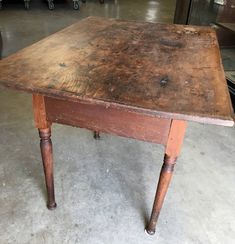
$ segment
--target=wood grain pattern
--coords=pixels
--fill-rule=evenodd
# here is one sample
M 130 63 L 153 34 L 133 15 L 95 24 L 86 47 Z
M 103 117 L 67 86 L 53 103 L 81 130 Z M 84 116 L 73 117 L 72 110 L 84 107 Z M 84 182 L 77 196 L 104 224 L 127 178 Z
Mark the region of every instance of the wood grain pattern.
M 157 117 L 152 115 L 144 115 L 141 113 L 136 113 L 126 110 L 109 107 L 102 105 L 81 103 L 77 102 L 72 102 L 45 97 L 45 103 L 47 114 L 47 120 L 57 123 L 71 125 L 89 129 L 94 131 L 105 132 L 132 138 L 161 144 L 165 145 L 167 141 L 171 122 L 171 120 Z
M 50 127 L 51 125 L 51 124 L 48 120 L 47 122 L 46 110 L 44 96 L 36 94 L 33 94 L 33 106 L 34 118 L 35 126 L 36 128 L 45 129 Z
M 231 104 L 222 66 L 215 32 L 211 28 L 203 27 L 172 25 L 118 20 L 95 17 L 89 17 L 55 34 L 0 61 L 0 84 L 7 87 L 64 99 L 76 101 L 89 101 L 93 103 L 103 103 L 108 106 L 111 104 L 117 107 L 127 107 L 131 110 L 158 115 L 168 118 L 187 120 L 231 126 L 233 125 Z
M 183 142 L 185 133 L 186 132 L 187 122 L 178 120 L 172 120 L 167 142 L 165 150 L 165 154 L 169 157 L 177 158 L 179 156 Z

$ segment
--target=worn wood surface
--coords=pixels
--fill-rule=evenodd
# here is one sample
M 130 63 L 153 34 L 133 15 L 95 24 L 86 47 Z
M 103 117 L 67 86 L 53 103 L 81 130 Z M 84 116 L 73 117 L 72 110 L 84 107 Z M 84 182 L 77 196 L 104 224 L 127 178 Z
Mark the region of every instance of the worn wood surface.
M 234 122 L 231 117 L 231 104 L 225 80 L 215 33 L 212 29 L 205 27 L 195 27 L 115 20 L 96 17 L 90 17 L 75 24 L 55 34 L 0 61 L 0 84 L 4 86 L 35 93 L 38 93 L 67 100 L 84 101 L 92 103 L 102 103 L 107 106 L 126 107 L 133 111 L 153 114 L 169 118 L 187 120 L 231 126 Z
M 172 120 L 167 142 L 165 150 L 165 154 L 169 157 L 177 158 L 180 154 L 181 148 L 183 143 L 184 137 L 186 131 L 187 123 L 184 121 L 176 120 Z
M 122 136 L 161 144 L 165 145 L 168 139 L 168 135 L 171 123 L 170 119 L 161 118 L 151 115 L 144 115 L 141 113 L 132 112 L 127 110 L 109 107 L 98 104 L 90 104 L 75 102 L 60 100 L 48 97 L 45 97 L 45 103 L 47 114 L 47 120 L 52 122 L 85 128 L 96 131 L 110 133 Z

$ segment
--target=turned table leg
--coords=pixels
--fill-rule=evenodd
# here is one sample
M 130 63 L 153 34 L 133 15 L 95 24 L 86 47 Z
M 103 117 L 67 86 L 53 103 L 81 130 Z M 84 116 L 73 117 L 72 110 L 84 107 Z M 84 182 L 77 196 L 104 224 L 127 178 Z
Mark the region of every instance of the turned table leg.
M 172 176 L 177 157 L 180 153 L 181 146 L 183 142 L 185 132 L 186 128 L 186 122 L 183 121 L 173 120 L 171 126 L 165 151 L 164 162 L 161 170 L 158 184 L 154 202 L 150 219 L 148 226 L 146 228 L 146 232 L 151 235 L 155 234 L 155 230 L 158 218 L 164 201 L 165 196 L 169 186 Z
M 49 210 L 56 208 L 55 196 L 54 191 L 54 185 L 53 166 L 53 158 L 51 137 L 51 132 L 50 128 L 45 128 L 47 129 L 39 129 L 39 135 L 41 139 L 40 142 L 41 153 L 43 164 L 44 171 L 46 184 L 47 194 L 47 206 Z
M 34 115 L 35 125 L 39 132 L 40 142 L 41 154 L 42 158 L 45 177 L 47 193 L 47 205 L 48 209 L 52 209 L 56 208 L 55 196 L 54 191 L 54 186 L 53 165 L 53 154 L 52 150 L 51 133 L 51 124 L 48 120 L 47 122 L 45 103 L 44 98 L 42 95 L 34 94 L 33 97 L 33 105 Z

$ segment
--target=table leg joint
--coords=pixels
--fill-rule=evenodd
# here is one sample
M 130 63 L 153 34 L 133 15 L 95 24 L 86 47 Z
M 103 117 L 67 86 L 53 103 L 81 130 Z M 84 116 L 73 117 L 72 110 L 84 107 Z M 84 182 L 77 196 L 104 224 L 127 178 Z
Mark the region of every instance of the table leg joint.
M 171 157 L 166 154 L 165 154 L 164 158 L 164 162 L 162 168 L 162 172 L 166 172 L 171 173 L 174 171 L 174 167 L 177 159 L 177 157 Z

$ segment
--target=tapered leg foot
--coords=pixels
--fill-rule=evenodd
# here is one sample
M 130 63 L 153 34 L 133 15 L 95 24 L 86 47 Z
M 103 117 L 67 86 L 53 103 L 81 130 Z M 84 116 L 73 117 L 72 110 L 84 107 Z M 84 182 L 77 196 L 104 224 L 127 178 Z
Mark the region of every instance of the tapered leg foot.
M 155 233 L 155 229 L 154 231 L 148 230 L 146 227 L 145 232 L 146 234 L 150 235 L 154 235 Z
M 57 206 L 57 205 L 54 201 L 54 203 L 51 204 L 53 205 L 47 204 L 47 208 L 50 210 L 54 210 Z
M 94 139 L 99 140 L 100 138 L 100 133 L 98 131 L 94 131 Z
M 39 129 L 39 135 L 41 139 L 40 141 L 40 145 L 42 158 L 44 171 L 46 184 L 47 192 L 47 208 L 51 210 L 56 208 L 55 196 L 54 191 L 54 185 L 53 166 L 53 162 L 52 143 L 50 138 L 51 136 L 51 132 L 50 128 L 45 128 L 47 129 Z
M 148 225 L 146 228 L 146 232 L 150 235 L 154 235 L 158 218 L 163 204 L 164 199 L 170 183 L 172 176 L 176 159 L 175 157 L 170 157 L 166 155 L 165 154 L 163 166 L 162 167 L 158 184 L 154 202 L 151 217 Z

